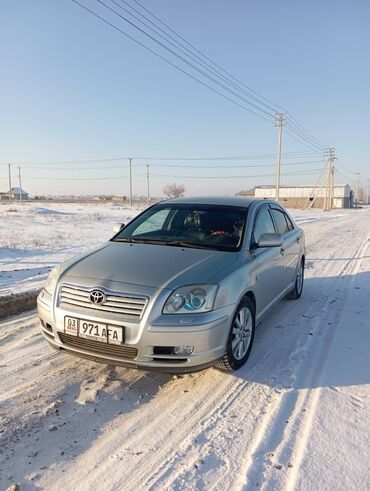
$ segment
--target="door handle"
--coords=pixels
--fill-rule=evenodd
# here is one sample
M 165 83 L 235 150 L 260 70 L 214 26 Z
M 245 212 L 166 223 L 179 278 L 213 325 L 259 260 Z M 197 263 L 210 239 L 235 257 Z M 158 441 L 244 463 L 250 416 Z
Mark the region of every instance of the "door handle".
M 298 243 L 300 242 L 300 238 L 298 236 L 296 240 L 297 240 L 297 244 Z
M 281 255 L 284 255 L 285 250 L 284 247 L 281 247 L 280 252 Z

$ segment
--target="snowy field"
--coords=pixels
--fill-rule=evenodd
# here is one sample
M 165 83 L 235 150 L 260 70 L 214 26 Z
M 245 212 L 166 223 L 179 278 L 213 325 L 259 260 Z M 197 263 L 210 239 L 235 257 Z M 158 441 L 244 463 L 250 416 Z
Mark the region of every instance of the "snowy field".
M 22 204 L 0 204 L 0 295 L 26 290 L 35 287 L 40 287 L 45 280 L 51 268 L 56 264 L 71 257 L 94 247 L 109 239 L 113 234 L 113 224 L 118 223 L 126 223 L 143 209 L 137 206 L 132 208 L 114 203 L 97 204 L 71 203 L 24 203 Z
M 300 301 L 285 301 L 258 326 L 252 354 L 246 366 L 231 375 L 213 368 L 199 373 L 178 377 L 105 366 L 53 351 L 41 337 L 35 311 L 0 322 L 0 490 L 19 482 L 21 490 L 96 490 L 210 490 L 370 490 L 369 469 L 370 321 L 370 209 L 324 212 L 318 211 L 292 211 L 293 215 L 306 232 L 307 264 L 304 293 Z M 40 285 L 52 265 L 110 238 L 113 223 L 125 221 L 140 210 L 110 205 L 25 205 L 21 206 L 0 206 L 0 292 L 4 293 Z

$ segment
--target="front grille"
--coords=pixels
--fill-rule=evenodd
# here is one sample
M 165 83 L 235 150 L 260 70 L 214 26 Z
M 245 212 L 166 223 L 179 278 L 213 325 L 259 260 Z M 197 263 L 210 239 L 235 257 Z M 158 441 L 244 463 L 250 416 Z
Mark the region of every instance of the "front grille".
M 83 308 L 95 311 L 96 312 L 105 312 L 113 314 L 120 314 L 133 319 L 140 319 L 142 315 L 148 300 L 146 297 L 133 296 L 129 295 L 113 293 L 107 293 L 105 304 L 94 304 L 90 302 L 90 291 L 79 287 L 63 285 L 60 290 L 59 301 L 59 306 L 66 309 L 71 308 L 75 310 Z
M 71 335 L 63 333 L 58 333 L 62 343 L 68 346 L 82 349 L 94 354 L 99 355 L 103 355 L 119 357 L 125 359 L 132 359 L 136 358 L 138 351 L 136 348 L 132 347 L 126 345 L 122 346 L 110 344 L 106 344 L 98 341 L 81 338 Z

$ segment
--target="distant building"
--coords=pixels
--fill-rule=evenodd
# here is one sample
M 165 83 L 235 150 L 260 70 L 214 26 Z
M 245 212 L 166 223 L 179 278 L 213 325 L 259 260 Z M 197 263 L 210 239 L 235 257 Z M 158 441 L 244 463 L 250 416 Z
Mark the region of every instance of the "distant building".
M 280 195 L 279 202 L 288 208 L 301 208 L 305 207 L 322 208 L 323 209 L 326 191 L 326 186 L 281 186 L 279 194 Z M 333 208 L 352 208 L 354 205 L 354 193 L 350 186 L 346 184 L 347 185 L 335 185 L 334 187 Z M 255 188 L 255 197 L 259 198 L 274 199 L 275 197 L 275 186 L 261 186 Z
M 255 191 L 256 187 L 254 187 L 248 190 L 242 191 L 240 191 L 240 192 L 235 195 L 247 198 L 254 198 L 255 196 Z
M 29 195 L 26 191 L 19 187 L 12 187 L 11 190 L 11 195 L 12 199 L 17 200 L 21 200 L 19 199 L 26 200 L 27 200 L 29 196 Z
M 20 199 L 24 200 L 28 200 L 29 196 L 29 194 L 21 188 L 19 187 L 12 187 L 10 191 L 10 195 L 12 200 L 20 200 Z M 9 191 L 5 191 L 7 192 L 0 192 L 0 200 L 8 200 L 9 198 Z
M 127 200 L 126 196 L 113 196 L 112 199 L 112 201 L 116 201 L 123 202 Z

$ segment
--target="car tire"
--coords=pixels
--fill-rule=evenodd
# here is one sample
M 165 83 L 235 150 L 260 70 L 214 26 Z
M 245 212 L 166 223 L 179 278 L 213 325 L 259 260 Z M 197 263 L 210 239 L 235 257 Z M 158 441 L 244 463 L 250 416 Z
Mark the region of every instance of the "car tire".
M 301 297 L 303 289 L 304 279 L 304 258 L 302 258 L 300 264 L 298 271 L 296 276 L 295 285 L 293 289 L 287 296 L 288 299 L 295 300 Z
M 234 314 L 226 346 L 225 353 L 219 363 L 219 367 L 228 371 L 233 371 L 239 369 L 247 360 L 251 351 L 253 343 L 255 331 L 255 309 L 253 303 L 249 298 L 245 297 L 240 302 Z

